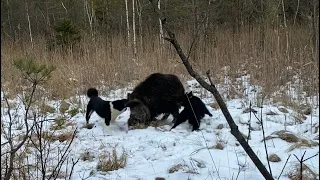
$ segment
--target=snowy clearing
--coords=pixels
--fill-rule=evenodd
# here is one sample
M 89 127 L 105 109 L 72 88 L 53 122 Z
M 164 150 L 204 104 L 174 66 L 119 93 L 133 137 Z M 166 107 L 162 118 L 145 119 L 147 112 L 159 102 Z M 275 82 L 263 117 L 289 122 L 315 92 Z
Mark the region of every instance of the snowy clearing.
M 161 177 L 167 180 L 206 179 L 264 179 L 243 149 L 231 134 L 230 129 L 220 109 L 215 109 L 210 106 L 214 101 L 213 97 L 197 85 L 196 81 L 188 81 L 189 89 L 204 100 L 213 117 L 206 116 L 201 122 L 200 131 L 191 132 L 191 128 L 187 121 L 169 132 L 172 117 L 170 116 L 166 125 L 132 130 L 120 129 L 128 118 L 130 113 L 129 109 L 119 116 L 117 122 L 106 128 L 103 120 L 94 113 L 90 120 L 94 125 L 92 129 L 84 128 L 85 122 L 84 111 L 88 100 L 85 96 L 81 96 L 82 111 L 69 119 L 74 125 L 61 130 L 59 133 L 77 128 L 77 132 L 69 156 L 80 159 L 74 168 L 72 179 L 77 180 L 87 179 L 92 180 L 97 179 L 120 180 L 149 180 Z M 269 155 L 274 153 L 280 157 L 281 162 L 270 162 L 273 176 L 277 179 L 289 155 L 294 154 L 300 158 L 306 150 L 305 159 L 319 153 L 319 107 L 314 108 L 310 115 L 303 115 L 304 119 L 299 123 L 297 122 L 298 114 L 293 110 L 280 105 L 264 104 L 262 110 L 262 116 L 266 137 L 270 136 L 266 142 Z M 258 108 L 254 102 L 254 95 L 249 93 L 248 99 L 234 99 L 226 102 L 229 110 L 240 131 L 246 136 L 248 135 L 248 124 L 250 113 L 245 111 L 249 106 L 249 100 L 253 101 L 253 107 L 257 112 L 257 117 L 261 118 L 261 108 Z M 268 168 L 260 121 L 251 113 L 251 123 L 252 129 L 249 143 L 264 165 Z M 117 150 L 118 155 L 125 151 L 128 158 L 125 167 L 117 170 L 106 172 L 97 170 L 98 163 L 104 156 L 113 149 Z M 291 156 L 280 178 L 282 180 L 289 179 L 287 175 L 292 172 L 298 162 L 295 157 Z M 119 89 L 109 93 L 109 97 L 102 97 L 107 100 L 122 99 L 129 89 Z M 319 176 L 319 156 L 315 157 L 303 162 Z M 288 142 L 282 139 L 279 134 L 283 129 L 293 134 L 299 139 L 295 142 Z M 318 143 L 314 146 L 294 148 L 296 144 L 302 141 Z M 83 159 L 84 154 L 92 158 Z M 1 141 L 6 141 L 2 134 Z M 1 120 L 6 121 L 6 115 Z

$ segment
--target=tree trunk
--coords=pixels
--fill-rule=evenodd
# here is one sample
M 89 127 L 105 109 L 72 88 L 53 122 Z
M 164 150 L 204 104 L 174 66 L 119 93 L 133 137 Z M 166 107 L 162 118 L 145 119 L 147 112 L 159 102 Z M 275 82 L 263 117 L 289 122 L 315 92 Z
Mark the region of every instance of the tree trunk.
M 130 27 L 129 22 L 128 7 L 128 0 L 125 0 L 126 13 L 126 17 L 127 29 L 127 46 L 130 47 Z
M 143 45 L 142 32 L 142 8 L 141 4 L 139 0 L 137 0 L 137 11 L 139 23 L 139 29 L 140 45 L 140 51 L 144 50 L 143 49 Z
M 136 1 L 132 0 L 132 13 L 133 17 L 132 18 L 133 34 L 133 48 L 134 56 L 135 58 L 137 54 L 136 43 L 136 36 L 135 21 L 135 2 Z
M 315 55 L 315 59 L 316 59 L 318 63 L 319 61 L 318 62 L 319 59 L 319 11 L 317 11 L 319 8 L 319 3 L 318 5 L 319 1 L 317 0 L 313 0 L 313 31 L 314 36 L 313 40 L 314 38 Z
M 87 0 L 85 0 L 85 9 L 87 16 L 90 28 L 91 36 L 93 40 L 94 36 L 93 25 L 94 12 L 93 5 L 93 1 L 90 3 L 92 3 L 90 8 L 90 5 L 89 5 Z
M 26 13 L 28 24 L 29 34 L 32 50 L 33 48 L 33 39 L 31 25 L 29 13 L 29 10 L 28 3 L 26 3 Z
M 163 30 L 161 21 L 159 18 L 159 35 L 160 49 L 162 54 L 162 47 L 164 43 L 163 34 Z M 161 1 L 160 3 L 161 0 L 159 0 L 158 3 L 158 9 L 160 10 L 161 9 L 160 5 Z

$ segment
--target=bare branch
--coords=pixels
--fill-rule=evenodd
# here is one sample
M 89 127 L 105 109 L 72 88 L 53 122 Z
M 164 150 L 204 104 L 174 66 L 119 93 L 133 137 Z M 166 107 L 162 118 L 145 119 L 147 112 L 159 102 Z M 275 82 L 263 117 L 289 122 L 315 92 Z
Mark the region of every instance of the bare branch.
M 319 151 L 318 153 L 302 161 L 304 162 L 318 155 L 319 155 Z
M 287 159 L 282 169 L 280 174 L 279 175 L 278 180 L 279 180 L 287 164 L 287 163 L 291 156 L 291 154 L 290 154 Z
M 270 174 L 272 175 L 272 172 L 269 159 L 268 157 L 269 157 L 266 143 L 265 132 L 262 117 L 262 107 L 261 110 L 260 115 L 261 120 L 261 124 L 263 136 L 264 147 L 265 149 L 266 157 L 269 169 Z M 251 108 L 250 111 L 251 113 Z M 263 104 L 262 102 L 261 104 Z

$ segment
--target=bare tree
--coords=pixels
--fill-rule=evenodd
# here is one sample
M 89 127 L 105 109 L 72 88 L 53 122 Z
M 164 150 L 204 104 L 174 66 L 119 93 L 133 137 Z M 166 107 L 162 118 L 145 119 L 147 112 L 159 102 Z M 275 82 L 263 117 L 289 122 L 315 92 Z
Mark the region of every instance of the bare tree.
M 127 46 L 130 47 L 130 27 L 129 20 L 128 5 L 128 0 L 125 0 L 126 13 L 126 17 L 127 31 Z
M 95 12 L 93 6 L 93 1 L 91 1 L 91 6 L 89 5 L 88 0 L 84 0 L 84 6 L 85 10 L 88 20 L 90 28 L 90 32 L 93 39 L 94 35 L 93 26 L 94 15 L 95 17 Z
M 159 18 L 159 39 L 160 45 L 161 55 L 162 53 L 162 46 L 163 48 L 164 41 L 163 36 L 164 38 L 163 34 L 163 30 L 161 21 Z M 161 0 L 159 0 L 158 3 L 158 8 L 160 11 L 161 7 Z
M 142 10 L 143 6 L 141 4 L 140 0 L 137 0 L 136 3 L 137 9 L 136 7 L 138 16 L 139 28 L 139 35 L 140 39 L 139 37 L 140 41 L 139 39 L 140 43 L 140 50 L 144 49 L 143 48 L 142 32 Z
M 136 43 L 136 27 L 135 23 L 136 25 L 135 20 L 135 2 L 136 1 L 132 0 L 132 20 L 133 36 L 133 50 L 135 58 L 137 54 Z
M 26 14 L 28 23 L 29 35 L 32 48 L 33 50 L 33 39 L 31 25 L 30 19 L 29 12 L 28 2 L 26 2 Z
M 314 35 L 313 35 L 315 50 L 315 58 L 319 63 L 318 59 L 319 61 L 319 1 L 315 0 L 313 0 L 313 29 Z
M 270 173 L 267 170 L 260 160 L 246 141 L 239 130 L 225 104 L 220 94 L 213 83 L 209 76 L 210 72 L 208 69 L 207 76 L 211 84 L 209 84 L 195 71 L 190 63 L 188 58 L 183 51 L 179 43 L 175 37 L 174 33 L 169 26 L 166 18 L 157 6 L 157 1 L 153 0 L 149 0 L 151 3 L 155 11 L 158 18 L 160 19 L 164 29 L 167 33 L 169 37 L 165 37 L 165 40 L 169 41 L 173 45 L 187 70 L 189 74 L 197 80 L 201 86 L 207 90 L 212 93 L 220 107 L 229 125 L 231 130 L 231 134 L 236 138 L 259 170 L 264 177 L 268 180 L 272 180 L 274 179 Z

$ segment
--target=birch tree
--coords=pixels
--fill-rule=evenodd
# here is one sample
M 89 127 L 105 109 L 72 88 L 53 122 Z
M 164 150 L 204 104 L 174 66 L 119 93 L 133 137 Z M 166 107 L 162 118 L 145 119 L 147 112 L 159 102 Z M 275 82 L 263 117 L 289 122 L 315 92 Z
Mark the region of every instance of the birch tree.
M 164 43 L 163 34 L 163 30 L 161 21 L 159 18 L 159 36 L 160 48 L 160 52 L 162 55 L 162 48 Z M 161 4 L 160 6 L 161 2 L 160 1 L 162 0 L 159 0 L 158 3 L 158 8 L 160 11 L 161 8 Z
M 136 1 L 132 0 L 132 21 L 133 37 L 133 50 L 135 58 L 137 54 L 136 43 L 136 36 L 135 21 L 135 2 Z
M 95 14 L 93 6 L 93 1 L 91 1 L 91 8 L 88 2 L 88 0 L 84 0 L 84 6 L 85 10 L 88 20 L 90 28 L 90 33 L 92 38 L 94 37 L 93 26 L 93 21 Z
M 139 39 L 140 43 L 140 50 L 144 49 L 143 48 L 142 32 L 142 6 L 140 1 L 138 0 L 136 2 L 136 4 L 138 17 L 139 29 L 139 35 L 140 41 Z
M 126 19 L 127 29 L 127 46 L 130 47 L 130 27 L 129 20 L 128 5 L 128 0 L 125 0 L 126 15 Z

